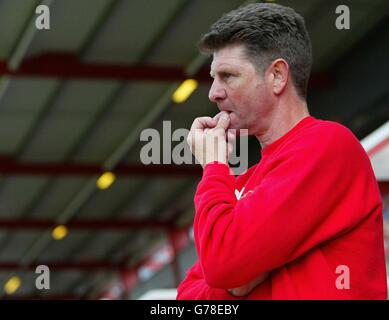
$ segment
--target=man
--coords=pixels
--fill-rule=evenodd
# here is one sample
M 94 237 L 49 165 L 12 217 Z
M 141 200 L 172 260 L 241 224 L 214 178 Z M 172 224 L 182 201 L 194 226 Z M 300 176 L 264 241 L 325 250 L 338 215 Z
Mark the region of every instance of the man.
M 302 18 L 293 9 L 274 4 L 257 3 L 242 7 L 223 16 L 200 41 L 200 49 L 212 53 L 211 75 L 214 79 L 209 95 L 210 100 L 216 103 L 221 112 L 213 118 L 203 117 L 194 120 L 188 139 L 192 151 L 203 167 L 203 175 L 195 194 L 194 238 L 199 259 L 189 270 L 185 279 L 178 288 L 177 299 L 387 299 L 387 293 L 383 233 L 382 202 L 368 156 L 350 130 L 337 123 L 317 119 L 309 115 L 306 100 L 306 92 L 311 66 L 311 44 Z M 249 135 L 255 135 L 261 146 L 261 161 L 239 177 L 233 176 L 228 165 L 229 147 L 227 129 L 247 129 Z M 215 140 L 219 143 L 217 150 L 197 146 Z

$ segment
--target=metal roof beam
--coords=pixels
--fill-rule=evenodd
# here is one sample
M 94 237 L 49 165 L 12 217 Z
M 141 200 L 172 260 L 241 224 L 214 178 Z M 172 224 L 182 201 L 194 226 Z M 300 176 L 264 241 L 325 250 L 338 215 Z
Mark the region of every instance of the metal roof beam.
M 188 73 L 186 69 L 180 66 L 155 65 L 141 64 L 115 64 L 91 63 L 80 61 L 76 54 L 68 53 L 45 53 L 22 61 L 17 69 L 11 69 L 8 65 L 7 61 L 0 60 L 0 76 L 5 75 L 17 77 L 43 77 L 67 79 L 73 79 L 77 78 L 86 79 L 108 79 L 128 81 L 182 81 L 188 78 Z M 334 76 L 328 73 L 312 74 L 310 81 L 310 86 L 316 88 L 328 88 L 335 86 L 335 80 Z M 190 76 L 202 83 L 210 83 L 209 68 L 206 66 L 199 69 Z M 203 65 L 204 59 L 201 60 Z
M 380 190 L 383 195 L 389 195 L 389 181 L 378 181 L 378 183 Z
M 67 53 L 47 53 L 27 59 L 20 63 L 19 68 L 15 69 L 11 69 L 8 65 L 7 61 L 0 61 L 0 75 L 39 77 L 52 77 L 66 79 L 73 78 L 110 79 L 132 80 L 145 81 L 149 80 L 158 81 L 181 81 L 187 78 L 184 68 L 177 66 L 149 65 L 141 64 L 127 65 L 129 64 L 111 64 L 82 62 L 75 54 Z M 201 81 L 210 82 L 211 79 L 209 75 L 203 73 L 194 77 Z
M 15 295 L 2 297 L 2 300 L 86 300 L 83 296 L 69 295 L 19 295 Z
M 106 230 L 117 230 L 140 229 L 154 229 L 169 230 L 174 228 L 172 222 L 162 222 L 150 220 L 119 219 L 121 220 L 105 219 L 75 219 L 65 223 L 66 226 L 71 229 L 83 229 Z M 57 221 L 49 219 L 26 219 L 0 219 L 0 229 L 14 230 L 23 229 L 41 229 L 52 228 L 58 225 Z
M 50 176 L 87 176 L 100 175 L 106 171 L 101 164 L 77 164 L 71 163 L 65 164 L 57 163 L 19 162 L 11 160 L 12 161 L 0 161 L 0 175 L 27 175 Z M 155 164 L 151 165 L 135 164 L 121 164 L 110 170 L 118 176 L 164 176 L 173 178 L 179 176 L 199 176 L 201 173 L 201 167 L 197 165 L 186 165 L 164 164 L 159 165 Z
M 38 261 L 34 263 L 29 263 L 27 264 L 18 262 L 10 261 L 6 262 L 4 261 L 0 262 L 0 270 L 22 271 L 35 270 L 38 265 L 44 265 L 49 266 L 50 270 L 63 271 L 77 270 L 84 271 L 113 271 L 115 272 L 123 270 L 132 269 L 132 267 L 126 266 L 113 262 L 89 260 L 83 261 L 63 261 L 59 262 L 45 261 Z

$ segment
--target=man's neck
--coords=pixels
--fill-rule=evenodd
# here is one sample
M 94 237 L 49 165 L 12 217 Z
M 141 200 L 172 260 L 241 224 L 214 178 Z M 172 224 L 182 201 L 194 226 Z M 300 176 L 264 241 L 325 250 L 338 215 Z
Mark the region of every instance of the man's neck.
M 280 138 L 288 132 L 298 123 L 304 118 L 310 115 L 307 106 L 305 102 L 301 102 L 291 110 L 286 106 L 281 107 L 283 108 L 278 108 L 279 112 L 274 113 L 269 120 L 269 124 L 264 132 L 256 135 L 256 137 L 260 143 L 262 149 Z

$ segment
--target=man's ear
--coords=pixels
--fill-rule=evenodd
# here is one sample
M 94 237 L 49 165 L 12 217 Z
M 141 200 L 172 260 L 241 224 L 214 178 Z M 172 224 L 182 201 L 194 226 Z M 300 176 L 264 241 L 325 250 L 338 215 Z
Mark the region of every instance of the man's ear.
M 271 65 L 269 66 L 268 71 L 270 72 L 272 81 L 272 87 L 274 94 L 278 95 L 282 93 L 286 86 L 288 81 L 289 75 L 289 66 L 286 60 L 280 58 L 273 61 Z

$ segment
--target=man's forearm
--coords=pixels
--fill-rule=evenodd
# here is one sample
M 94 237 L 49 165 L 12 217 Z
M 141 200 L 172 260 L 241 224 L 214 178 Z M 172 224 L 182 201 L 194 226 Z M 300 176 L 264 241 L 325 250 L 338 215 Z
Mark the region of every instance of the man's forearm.
M 237 288 L 229 289 L 228 290 L 232 295 L 238 297 L 248 295 L 253 289 L 264 281 L 265 281 L 268 276 L 269 276 L 270 272 L 268 272 L 261 274 L 261 275 L 252 281 L 247 284 Z

